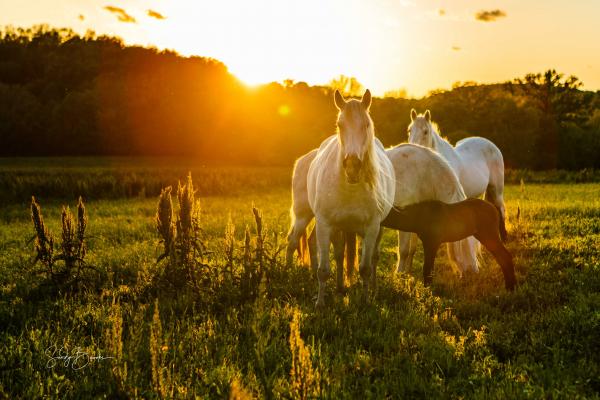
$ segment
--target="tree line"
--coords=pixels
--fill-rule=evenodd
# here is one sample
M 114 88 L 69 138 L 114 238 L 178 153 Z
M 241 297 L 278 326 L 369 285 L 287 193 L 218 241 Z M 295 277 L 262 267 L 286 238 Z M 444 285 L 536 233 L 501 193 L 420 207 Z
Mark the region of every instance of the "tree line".
M 296 157 L 315 147 L 335 130 L 336 110 L 332 100 L 334 87 L 355 95 L 362 87 L 354 78 L 339 77 L 326 86 L 310 86 L 303 82 L 286 81 L 249 88 L 236 79 L 220 61 L 203 57 L 183 57 L 174 52 L 126 45 L 118 38 L 89 33 L 80 36 L 71 30 L 37 26 L 32 28 L 5 28 L 0 35 L 0 156 L 139 156 L 177 156 L 196 157 L 208 163 L 251 165 L 290 165 Z M 583 91 L 577 78 L 550 70 L 499 84 L 457 83 L 451 90 L 435 91 L 420 99 L 399 98 L 403 94 L 374 99 L 371 111 L 378 137 L 388 146 L 406 141 L 411 107 L 421 111 L 430 109 L 444 136 L 454 143 L 464 137 L 478 135 L 494 141 L 503 152 L 508 168 L 567 169 L 600 168 L 600 92 Z

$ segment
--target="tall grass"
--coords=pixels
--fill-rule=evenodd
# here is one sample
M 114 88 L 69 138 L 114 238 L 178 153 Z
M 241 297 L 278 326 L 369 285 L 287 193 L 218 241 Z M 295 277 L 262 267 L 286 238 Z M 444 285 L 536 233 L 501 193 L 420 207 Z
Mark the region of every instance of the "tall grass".
M 158 196 L 163 188 L 170 186 L 176 187 L 178 180 L 190 170 L 196 179 L 198 189 L 204 195 L 240 194 L 287 186 L 292 178 L 288 168 L 231 167 L 203 166 L 189 162 L 183 166 L 175 161 L 163 160 L 151 160 L 146 163 L 141 163 L 132 158 L 107 164 L 100 158 L 84 167 L 75 168 L 61 159 L 50 161 L 35 159 L 29 164 L 24 165 L 18 160 L 13 161 L 0 159 L 0 201 L 23 202 L 33 195 L 44 200 L 83 197 L 87 199 L 109 199 Z
M 26 201 L 33 195 L 44 200 L 83 197 L 89 200 L 96 199 L 110 199 L 144 197 L 155 197 L 160 195 L 162 189 L 169 186 L 175 187 L 180 177 L 191 171 L 196 180 L 196 187 L 203 196 L 212 195 L 238 195 L 250 192 L 257 193 L 278 187 L 285 188 L 289 187 L 291 180 L 290 167 L 267 168 L 263 167 L 242 167 L 204 166 L 193 160 L 185 162 L 166 159 L 114 159 L 108 158 L 72 159 L 0 159 L 0 201 L 21 202 Z M 506 169 L 505 180 L 507 184 L 518 184 L 522 178 L 528 183 L 569 183 L 600 182 L 600 171 L 592 169 L 577 171 L 556 170 L 540 171 Z
M 520 286 L 513 294 L 503 290 L 500 269 L 484 252 L 481 273 L 460 279 L 452 275 L 450 266 L 440 256 L 432 288 L 425 288 L 420 281 L 422 253 L 417 252 L 413 269 L 407 274 L 393 274 L 395 235 L 384 234 L 377 294 L 370 305 L 360 303 L 360 286 L 351 286 L 345 295 L 329 294 L 326 313 L 313 313 L 316 283 L 309 268 L 285 268 L 279 251 L 288 220 L 289 192 L 281 190 L 235 197 L 203 198 L 199 222 L 205 247 L 198 289 L 186 284 L 180 290 L 166 290 L 159 277 L 168 266 L 168 254 L 156 265 L 156 257 L 176 244 L 179 198 L 147 199 L 88 202 L 85 207 L 85 255 L 110 278 L 80 291 L 29 300 L 28 292 L 36 280 L 23 272 L 33 250 L 25 243 L 32 230 L 26 207 L 18 203 L 1 209 L 5 224 L 0 232 L 0 347 L 0 398 L 94 398 L 100 393 L 109 398 L 377 398 L 598 398 L 600 367 L 598 341 L 600 294 L 598 184 L 538 186 L 525 181 L 522 187 L 508 185 L 506 191 L 509 238 L 508 247 L 514 255 Z M 115 358 L 98 360 L 78 372 L 61 365 L 47 369 L 46 349 L 54 344 L 71 350 L 79 345 L 91 355 L 104 354 Z M 63 216 L 60 205 L 44 202 L 44 218 L 38 203 L 30 212 L 39 214 L 34 230 L 48 240 L 54 230 L 54 255 L 61 252 Z M 77 245 L 79 213 L 71 216 L 69 235 Z M 190 190 L 187 197 L 201 185 L 197 177 Z M 165 248 L 165 232 L 172 244 Z

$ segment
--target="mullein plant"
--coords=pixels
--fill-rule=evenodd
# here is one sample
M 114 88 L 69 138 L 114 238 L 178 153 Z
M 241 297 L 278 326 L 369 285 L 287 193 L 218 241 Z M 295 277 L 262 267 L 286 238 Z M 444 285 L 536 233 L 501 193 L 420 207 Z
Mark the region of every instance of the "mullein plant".
M 175 224 L 173 220 L 173 207 L 171 197 L 171 187 L 168 187 L 162 190 L 159 199 L 156 218 L 156 225 L 164 247 L 164 251 L 159 257 L 157 261 L 158 262 L 167 257 L 173 257 L 174 253 L 174 247 L 176 232 Z
M 32 195 L 31 208 L 31 216 L 35 232 L 35 238 L 34 247 L 36 252 L 36 256 L 34 263 L 40 262 L 48 273 L 51 275 L 53 274 L 54 260 L 54 238 L 48 229 L 45 225 L 40 206 Z
M 195 198 L 195 192 L 191 175 L 189 173 L 186 184 L 178 184 L 177 196 L 179 207 L 177 214 L 174 213 L 171 195 L 172 189 L 168 187 L 162 190 L 157 207 L 156 225 L 164 247 L 163 253 L 157 258 L 157 263 L 164 259 L 168 259 L 167 279 L 176 287 L 180 287 L 187 282 L 196 288 L 198 284 L 198 267 L 205 267 L 203 259 L 206 252 L 204 244 L 201 240 L 200 209 Z
M 84 269 L 96 269 L 85 262 L 86 248 L 85 240 L 86 238 L 87 218 L 84 204 L 80 196 L 77 208 L 77 221 L 75 221 L 69 207 L 63 207 L 61 215 L 61 241 L 59 245 L 59 254 L 54 255 L 54 237 L 45 225 L 40 206 L 32 196 L 31 209 L 31 215 L 35 233 L 35 245 L 36 256 L 34 263 L 40 262 L 43 267 L 42 272 L 46 273 L 55 284 L 61 285 L 78 282 Z M 63 266 L 59 269 L 58 261 L 62 261 Z

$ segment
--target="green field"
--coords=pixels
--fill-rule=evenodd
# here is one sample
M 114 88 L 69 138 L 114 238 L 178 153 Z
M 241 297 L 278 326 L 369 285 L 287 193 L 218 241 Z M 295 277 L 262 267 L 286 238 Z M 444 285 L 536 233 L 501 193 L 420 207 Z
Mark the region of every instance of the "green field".
M 0 396 L 8 398 L 161 398 L 303 398 L 600 398 L 600 184 L 510 184 L 506 191 L 509 239 L 508 248 L 514 253 L 519 288 L 513 293 L 505 292 L 500 269 L 484 251 L 481 272 L 461 279 L 453 275 L 442 250 L 438 255 L 434 283 L 430 290 L 421 284 L 422 253 L 420 249 L 409 274 L 394 274 L 395 235 L 388 231 L 383 240 L 377 292 L 367 305 L 361 299 L 360 282 L 353 280 L 346 296 L 336 295 L 332 278 L 327 310 L 315 312 L 316 279 L 306 267 L 286 269 L 275 249 L 284 244 L 289 222 L 289 170 L 212 169 L 193 172 L 198 191 L 203 242 L 208 250 L 198 268 L 202 276 L 201 288 L 188 286 L 174 290 L 162 281 L 166 262 L 155 263 L 162 250 L 156 226 L 157 189 L 122 193 L 117 179 L 114 192 L 91 191 L 89 186 L 72 187 L 87 171 L 76 162 L 68 168 L 49 169 L 54 178 L 52 185 L 24 165 L 0 165 L 2 190 L 22 190 L 1 195 L 0 214 Z M 46 223 L 55 236 L 59 236 L 61 203 L 75 208 L 77 190 L 86 190 L 88 261 L 98 269 L 87 273 L 84 286 L 56 288 L 34 267 L 33 230 L 29 209 L 29 195 L 38 195 Z M 253 247 L 257 246 L 252 204 L 262 211 L 267 252 L 275 257 L 264 264 L 265 274 L 255 296 L 244 295 L 244 231 L 249 225 Z M 125 172 L 160 187 L 185 177 L 184 165 L 161 176 L 132 167 Z M 78 370 L 77 359 L 52 361 L 47 349 L 62 348 L 72 356 L 77 351 L 114 358 L 93 360 Z M 230 215 L 235 229 L 233 266 L 227 266 L 225 230 Z M 212 181 L 220 182 L 218 190 L 210 190 Z M 62 184 L 68 197 L 57 196 Z

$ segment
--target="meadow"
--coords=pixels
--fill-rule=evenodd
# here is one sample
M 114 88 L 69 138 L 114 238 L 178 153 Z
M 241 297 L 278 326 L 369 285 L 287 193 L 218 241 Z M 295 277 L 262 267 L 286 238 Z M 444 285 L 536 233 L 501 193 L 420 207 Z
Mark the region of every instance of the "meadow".
M 507 174 L 508 249 L 514 254 L 519 287 L 513 293 L 505 292 L 501 270 L 484 250 L 481 273 L 458 278 L 450 268 L 443 250 L 438 255 L 433 285 L 428 289 L 421 284 L 422 249 L 417 254 L 411 271 L 395 275 L 395 233 L 388 231 L 383 238 L 377 293 L 365 304 L 356 273 L 345 296 L 334 293 L 332 280 L 325 310 L 317 312 L 313 306 L 318 284 L 310 269 L 300 266 L 285 268 L 282 251 L 289 223 L 289 168 L 191 167 L 183 162 L 169 168 L 156 162 L 71 160 L 39 161 L 3 160 L 0 164 L 0 345 L 0 394 L 6 398 L 358 398 L 600 398 L 600 187 L 595 172 L 537 174 L 520 171 Z M 164 279 L 168 261 L 156 262 L 164 249 L 155 225 L 159 190 L 184 178 L 190 169 L 197 189 L 201 241 L 205 248 L 197 263 L 198 285 L 174 286 Z M 86 262 L 94 266 L 76 286 L 55 286 L 34 262 L 33 227 L 29 210 L 31 194 L 38 198 L 46 225 L 59 238 L 63 203 L 75 209 L 78 195 L 83 195 L 88 218 Z M 261 274 L 250 288 L 248 266 L 260 261 Z M 253 206 L 259 210 L 260 228 L 253 213 Z

